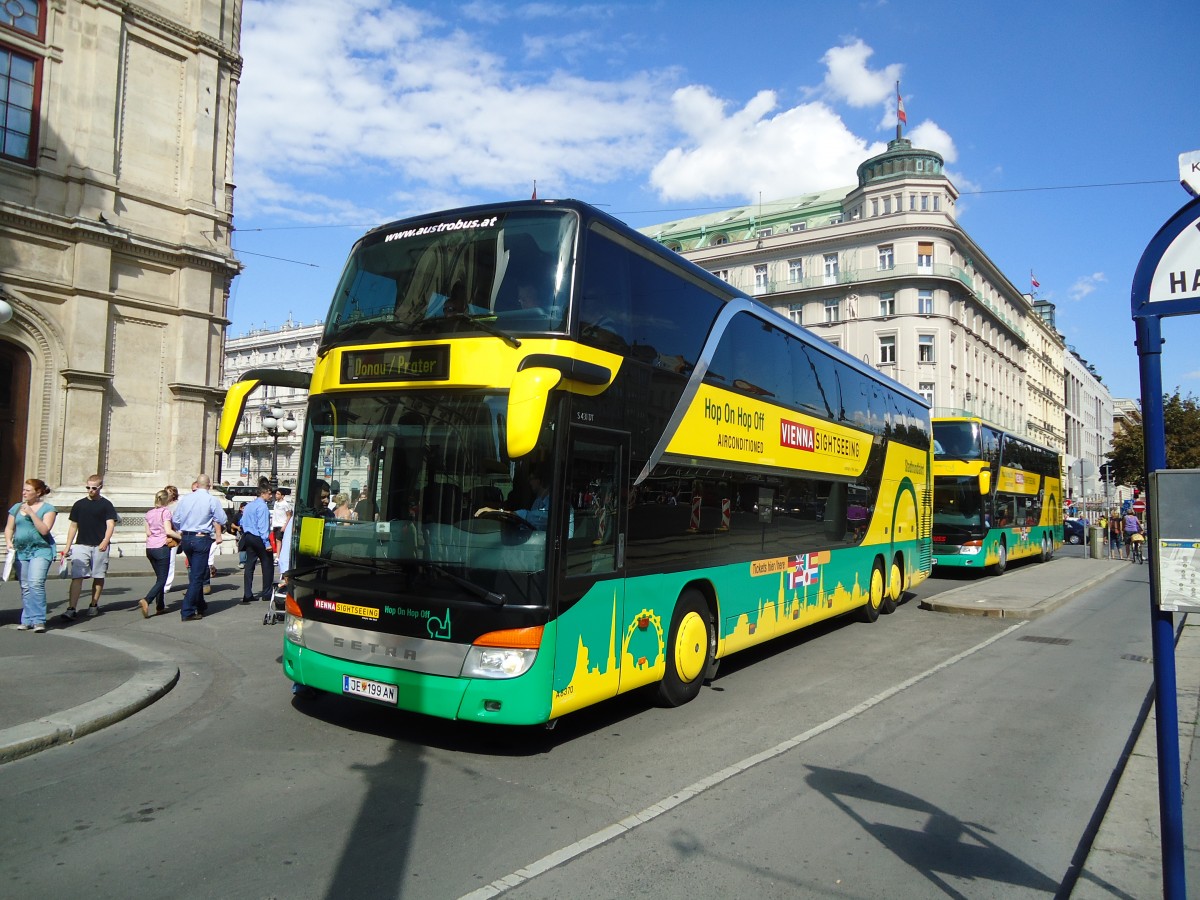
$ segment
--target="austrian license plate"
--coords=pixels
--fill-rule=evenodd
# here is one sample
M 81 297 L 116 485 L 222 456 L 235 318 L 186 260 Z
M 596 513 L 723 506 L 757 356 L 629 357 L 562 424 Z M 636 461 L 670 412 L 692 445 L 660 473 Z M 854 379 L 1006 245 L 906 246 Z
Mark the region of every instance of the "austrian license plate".
M 343 675 L 343 693 L 363 697 L 396 706 L 398 699 L 398 687 L 394 685 Z

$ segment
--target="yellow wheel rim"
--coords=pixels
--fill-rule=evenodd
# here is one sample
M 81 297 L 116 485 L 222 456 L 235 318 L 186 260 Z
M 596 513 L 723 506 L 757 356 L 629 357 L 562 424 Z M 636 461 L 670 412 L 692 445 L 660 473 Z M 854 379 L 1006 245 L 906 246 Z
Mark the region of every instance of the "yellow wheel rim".
M 686 683 L 694 681 L 702 672 L 708 652 L 708 630 L 704 619 L 695 612 L 689 612 L 680 623 L 676 638 L 674 655 L 676 672 L 681 680 Z
M 890 570 L 889 591 L 889 597 L 893 600 L 899 600 L 902 592 L 902 576 L 900 567 L 897 563 L 893 562 Z
M 871 606 L 877 610 L 882 604 L 884 588 L 883 573 L 878 567 L 873 569 L 871 579 L 870 600 Z

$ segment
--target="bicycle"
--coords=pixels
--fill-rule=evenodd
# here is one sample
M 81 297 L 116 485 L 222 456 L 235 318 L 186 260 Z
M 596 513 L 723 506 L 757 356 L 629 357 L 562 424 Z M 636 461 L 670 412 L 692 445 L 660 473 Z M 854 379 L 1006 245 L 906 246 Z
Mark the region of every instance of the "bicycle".
M 1135 535 L 1131 540 L 1131 562 L 1138 564 L 1142 564 L 1144 560 L 1143 550 L 1144 538 L 1140 535 Z

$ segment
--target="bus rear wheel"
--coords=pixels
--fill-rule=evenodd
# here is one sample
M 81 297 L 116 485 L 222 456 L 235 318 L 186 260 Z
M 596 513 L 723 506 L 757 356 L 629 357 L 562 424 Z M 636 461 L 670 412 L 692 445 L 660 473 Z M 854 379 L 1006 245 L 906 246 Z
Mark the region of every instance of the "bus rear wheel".
M 998 576 L 1003 574 L 1006 570 L 1007 556 L 1006 542 L 1002 539 L 998 542 L 997 549 L 997 553 L 998 557 L 997 562 L 989 568 L 990 574 Z
M 1051 536 L 1043 534 L 1041 545 L 1041 551 L 1039 557 L 1039 562 L 1047 562 L 1052 558 L 1053 552 L 1053 546 Z
M 657 698 L 661 706 L 676 707 L 695 699 L 703 685 L 704 677 L 716 651 L 716 634 L 708 605 L 700 592 L 690 589 L 682 593 L 676 605 L 666 647 L 666 673 L 658 685 Z
M 890 568 L 887 585 L 880 609 L 882 614 L 892 614 L 899 604 L 903 591 L 903 567 L 901 557 L 898 555 L 893 558 Z
M 871 624 L 877 620 L 884 605 L 887 592 L 885 584 L 883 563 L 881 559 L 876 559 L 871 572 L 867 601 L 865 605 L 860 608 L 860 615 L 863 621 Z

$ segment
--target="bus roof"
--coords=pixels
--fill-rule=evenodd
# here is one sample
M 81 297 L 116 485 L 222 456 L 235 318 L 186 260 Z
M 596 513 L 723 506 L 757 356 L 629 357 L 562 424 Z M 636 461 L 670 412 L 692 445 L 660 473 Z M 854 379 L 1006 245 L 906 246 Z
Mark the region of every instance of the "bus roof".
M 696 264 L 609 214 L 583 201 L 568 199 L 527 200 L 484 204 L 434 212 L 391 222 L 372 229 L 359 239 L 359 243 L 375 236 L 415 227 L 431 220 L 486 218 L 492 215 L 518 210 L 561 209 L 573 211 L 581 217 L 585 228 L 594 223 L 601 224 L 669 267 L 687 270 L 692 276 L 706 284 L 713 292 L 727 301 L 734 298 L 750 301 L 759 315 L 771 325 L 791 335 L 923 408 L 930 409 L 930 403 L 924 397 L 840 348 L 815 335 L 754 297 L 739 290 Z

